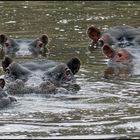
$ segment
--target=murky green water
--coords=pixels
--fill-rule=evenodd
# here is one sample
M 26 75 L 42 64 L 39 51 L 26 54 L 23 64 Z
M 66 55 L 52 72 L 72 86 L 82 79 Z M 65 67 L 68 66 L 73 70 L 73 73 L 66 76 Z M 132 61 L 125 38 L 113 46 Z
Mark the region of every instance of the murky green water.
M 87 27 L 93 24 L 103 30 L 104 29 L 112 26 L 125 24 L 133 26 L 140 27 L 140 2 L 122 1 L 81 1 L 10 1 L 0 1 L 0 32 L 8 35 L 14 38 L 35 38 L 42 34 L 47 33 L 49 37 L 49 44 L 48 46 L 51 52 L 48 58 L 54 60 L 66 62 L 72 57 L 76 56 L 80 58 L 82 65 L 80 71 L 76 76 L 77 82 L 80 86 L 80 90 L 73 94 L 60 94 L 49 96 L 32 94 L 24 95 L 16 95 L 18 102 L 7 108 L 0 110 L 0 138 L 70 138 L 91 138 L 95 139 L 102 138 L 106 139 L 111 138 L 131 138 L 136 139 L 140 138 L 140 77 L 122 79 L 116 78 L 110 79 L 106 79 L 103 77 L 106 66 L 107 59 L 102 54 L 99 49 L 92 53 L 88 52 L 87 47 L 91 40 L 86 35 L 86 31 Z

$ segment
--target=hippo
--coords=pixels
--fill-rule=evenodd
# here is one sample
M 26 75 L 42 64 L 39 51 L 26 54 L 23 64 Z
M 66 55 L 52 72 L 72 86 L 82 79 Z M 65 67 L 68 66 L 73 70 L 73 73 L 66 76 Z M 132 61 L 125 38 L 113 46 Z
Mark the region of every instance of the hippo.
M 43 34 L 39 37 L 33 40 L 32 38 L 32 40 L 22 39 L 15 39 L 11 38 L 4 34 L 0 34 L 0 55 L 2 60 L 6 54 L 7 55 L 11 57 L 22 56 L 28 56 L 30 55 L 34 57 L 38 57 L 39 55 L 46 56 L 46 53 L 50 52 L 48 51 L 50 50 L 46 47 L 48 43 L 48 36 L 45 34 Z
M 57 62 L 52 60 L 44 59 L 33 60 L 28 62 L 22 63 L 21 64 L 14 61 L 8 56 L 6 56 L 2 61 L 2 66 L 4 73 L 5 71 L 4 78 L 8 84 L 6 84 L 7 88 L 7 92 L 11 94 L 12 92 L 13 94 L 20 93 L 46 93 L 44 94 L 51 93 L 56 93 L 61 87 L 64 90 L 68 87 L 76 82 L 76 78 L 73 76 L 79 71 L 80 67 L 80 60 L 76 57 L 71 58 L 66 64 L 61 62 Z
M 108 65 L 109 71 L 113 69 L 113 73 L 117 74 L 124 73 L 130 75 L 135 75 L 140 74 L 135 70 L 139 69 L 139 67 L 140 65 L 138 65 L 139 61 L 140 43 L 140 28 L 138 28 L 126 25 L 117 26 L 111 27 L 101 32 L 99 29 L 92 25 L 87 30 L 87 34 L 88 36 L 92 41 L 88 49 L 93 51 L 97 48 L 101 48 L 102 51 L 104 55 L 108 58 L 108 62 L 107 67 Z
M 11 96 L 10 96 L 5 92 L 4 88 L 5 84 L 5 80 L 2 78 L 0 78 L 0 109 L 1 109 L 8 106 L 14 102 L 16 102 L 17 101 L 15 97 Z

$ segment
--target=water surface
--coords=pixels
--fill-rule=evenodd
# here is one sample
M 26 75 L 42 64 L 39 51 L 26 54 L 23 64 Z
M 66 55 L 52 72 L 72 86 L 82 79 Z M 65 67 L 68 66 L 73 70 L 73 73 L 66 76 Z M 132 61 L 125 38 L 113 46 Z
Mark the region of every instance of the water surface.
M 100 50 L 96 50 L 91 53 L 86 49 L 91 40 L 87 37 L 86 32 L 87 28 L 91 25 L 95 25 L 102 30 L 106 29 L 113 26 L 125 24 L 136 27 L 140 27 L 140 2 L 126 1 L 79 1 L 0 1 L 0 32 L 6 34 L 11 37 L 19 39 L 21 38 L 28 39 L 36 38 L 42 34 L 48 34 L 49 38 L 49 44 L 48 46 L 51 52 L 48 56 L 49 59 L 65 62 L 67 62 L 71 57 L 76 56 L 80 58 L 82 64 L 80 70 L 76 76 L 77 82 L 81 89 L 72 93 L 68 94 L 42 95 L 31 94 L 25 95 L 15 95 L 18 101 L 17 103 L 7 108 L 0 110 L 0 138 L 69 138 L 89 138 L 96 139 L 101 138 L 105 139 L 112 138 L 131 138 L 136 139 L 140 138 L 140 78 L 139 76 L 118 78 L 114 77 L 108 78 L 104 78 L 104 72 L 106 68 L 107 60 L 102 54 Z M 25 58 L 20 58 L 20 60 L 25 61 Z

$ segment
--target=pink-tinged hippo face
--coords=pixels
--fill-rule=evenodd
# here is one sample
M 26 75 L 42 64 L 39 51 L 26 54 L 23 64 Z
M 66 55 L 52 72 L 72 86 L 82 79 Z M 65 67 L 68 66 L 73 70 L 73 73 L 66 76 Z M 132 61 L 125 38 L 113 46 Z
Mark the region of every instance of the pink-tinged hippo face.
M 118 68 L 121 70 L 121 68 L 126 67 L 133 69 L 134 66 L 135 68 L 135 64 L 138 59 L 140 52 L 140 28 L 131 27 L 131 26 L 124 25 L 122 26 L 115 26 L 111 28 L 101 31 L 95 27 L 94 26 L 90 26 L 87 31 L 87 34 L 90 39 L 91 39 L 90 50 L 94 51 L 95 49 L 96 48 L 100 48 L 103 54 L 107 59 L 108 57 L 108 65 L 109 67 Z M 95 45 L 96 47 L 94 47 Z

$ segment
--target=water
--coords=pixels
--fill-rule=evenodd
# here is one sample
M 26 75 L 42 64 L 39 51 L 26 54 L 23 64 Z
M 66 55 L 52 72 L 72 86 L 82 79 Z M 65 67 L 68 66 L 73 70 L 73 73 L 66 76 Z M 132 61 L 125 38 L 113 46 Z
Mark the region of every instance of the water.
M 9 1 L 0 1 L 0 29 L 1 33 L 4 33 L 11 37 L 19 39 L 24 38 L 30 39 L 35 38 L 42 34 L 48 34 L 49 38 L 49 44 L 48 46 L 51 52 L 48 56 L 49 59 L 58 61 L 67 62 L 71 57 L 76 56 L 80 58 L 82 64 L 80 70 L 76 76 L 77 83 L 80 87 L 80 89 L 74 93 L 66 94 L 62 93 L 53 95 L 39 95 L 35 94 L 21 95 L 15 95 L 18 101 L 17 103 L 4 109 L 0 110 L 0 138 L 55 138 L 59 139 L 66 138 L 76 138 L 85 139 L 83 138 L 93 139 L 104 138 L 102 139 L 115 138 L 117 139 L 122 138 L 139 139 L 140 137 L 140 76 L 128 77 L 124 77 L 120 78 L 116 77 L 104 78 L 104 72 L 106 68 L 107 59 L 102 54 L 100 50 L 96 50 L 92 53 L 88 52 L 87 47 L 91 41 L 86 35 L 87 28 L 91 25 L 95 25 L 102 30 L 106 29 L 113 26 L 127 24 L 131 26 L 139 27 L 140 19 L 139 21 L 140 13 L 140 2 L 126 1 L 79 1 Z M 19 60 L 26 61 L 29 57 L 16 59 Z

